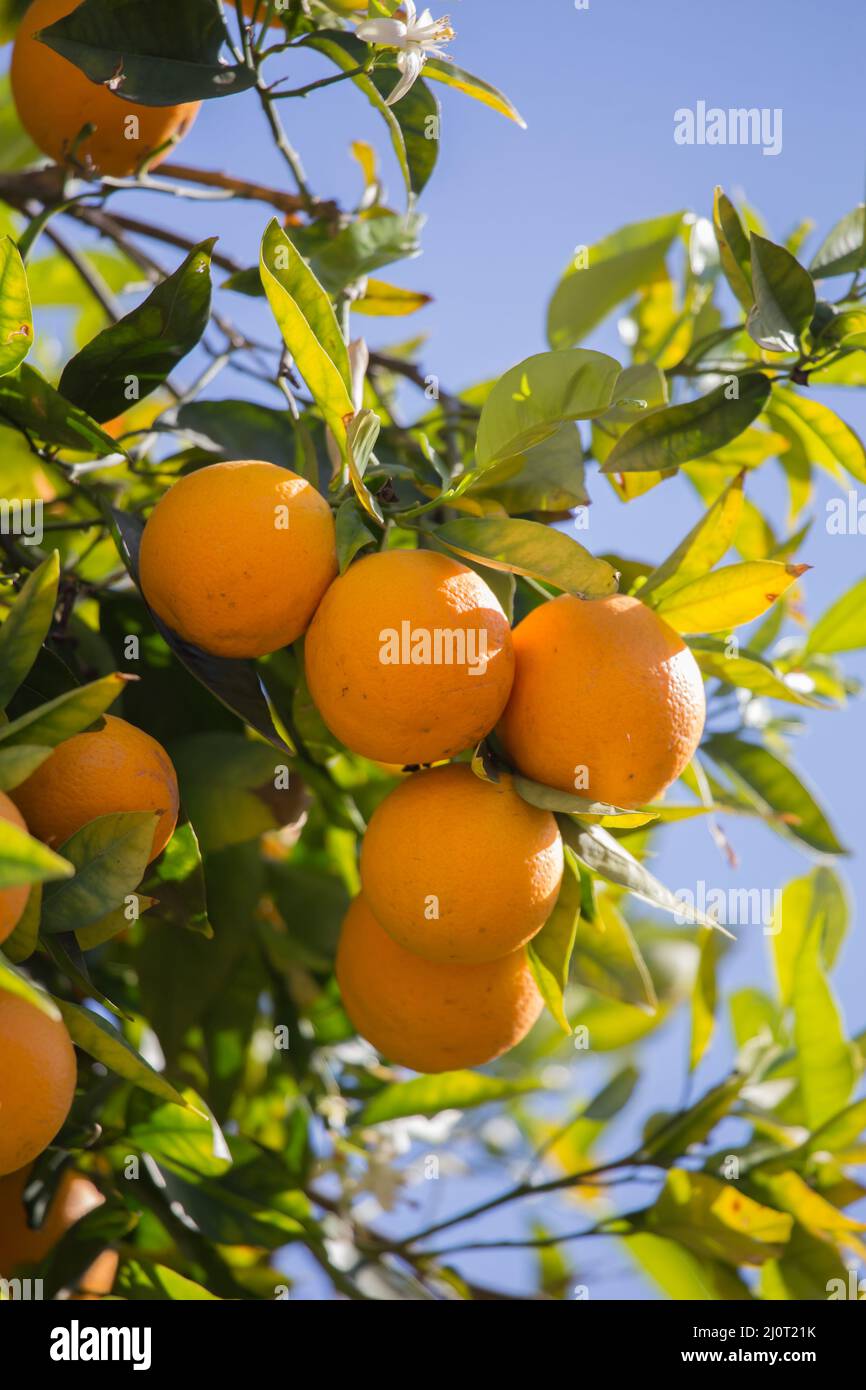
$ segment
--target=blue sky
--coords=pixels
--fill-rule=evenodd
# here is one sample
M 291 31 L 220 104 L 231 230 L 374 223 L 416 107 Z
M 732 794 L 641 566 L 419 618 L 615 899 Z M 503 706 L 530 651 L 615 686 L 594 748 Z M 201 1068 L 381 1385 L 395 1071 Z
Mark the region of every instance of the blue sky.
M 588 244 L 625 223 L 686 208 L 708 215 L 715 183 L 757 207 L 778 240 L 806 215 L 818 224 L 806 251 L 863 196 L 864 170 L 862 74 L 866 13 L 862 0 L 838 0 L 829 8 L 804 0 L 727 0 L 723 7 L 686 0 L 593 0 L 582 10 L 571 0 L 447 0 L 458 38 L 449 46 L 455 61 L 507 90 L 527 121 L 526 131 L 443 87 L 442 149 L 438 168 L 420 204 L 427 216 L 423 257 L 384 272 L 393 282 L 431 291 L 436 302 L 409 321 L 362 320 L 371 343 L 382 344 L 425 331 L 424 365 L 453 390 L 498 373 L 544 346 L 544 312 L 551 291 L 575 244 Z M 393 204 L 403 193 L 381 121 L 348 83 L 282 106 L 316 192 L 352 203 L 361 188 L 349 142 L 367 138 L 380 149 Z M 700 823 L 687 824 L 661 840 L 655 870 L 674 888 L 695 882 L 775 888 L 809 867 L 803 856 L 749 821 L 727 826 L 740 856 L 740 870 L 732 876 Z M 842 714 L 810 716 L 794 755 L 849 845 L 860 850 L 863 703 L 854 701 Z M 592 548 L 661 559 L 695 519 L 698 504 L 684 483 L 671 483 L 624 507 L 600 480 L 591 479 L 592 527 L 579 538 Z M 278 184 L 285 176 L 253 97 L 208 105 L 183 148 L 184 161 Z M 779 108 L 782 112 L 782 152 L 769 158 L 756 147 L 681 146 L 674 143 L 674 112 L 702 100 L 709 106 Z M 811 618 L 866 571 L 864 537 L 828 537 L 822 509 L 837 488 L 821 483 L 815 524 L 800 557 L 814 566 L 804 589 Z M 168 213 L 180 227 L 206 235 L 221 226 L 224 250 L 252 265 L 267 211 L 253 204 L 180 203 L 142 194 L 133 199 L 137 215 Z M 687 1038 L 681 1021 L 651 1044 L 639 1097 L 642 1117 L 680 1098 Z M 580 1248 L 581 1277 L 598 1297 L 641 1298 L 650 1292 L 609 1244 Z M 855 1031 L 865 1025 L 866 936 L 857 917 L 835 982 L 849 1022 Z M 756 929 L 748 929 L 723 966 L 723 988 L 769 982 L 766 943 Z M 504 1287 L 523 1287 L 527 1265 L 498 1256 L 473 1256 L 465 1268 Z M 859 430 L 866 429 L 866 406 L 838 389 L 821 396 Z M 697 1079 L 707 1085 L 728 1067 L 731 1053 L 724 1028 Z M 290 70 L 293 86 L 329 70 L 309 56 Z M 862 858 L 856 854 L 843 868 L 856 900 L 864 886 Z M 487 1224 L 484 1235 L 514 1234 L 523 1227 L 519 1216 Z M 460 1185 L 456 1206 L 490 1189 L 486 1178 Z M 616 332 L 609 326 L 587 343 L 618 355 Z M 774 483 L 759 481 L 756 498 L 780 505 L 782 495 Z M 593 1090 L 607 1063 L 586 1061 L 586 1091 Z M 249 383 L 235 376 L 230 391 L 247 395 Z M 312 1271 L 298 1296 L 316 1296 Z M 863 656 L 847 665 L 866 680 Z

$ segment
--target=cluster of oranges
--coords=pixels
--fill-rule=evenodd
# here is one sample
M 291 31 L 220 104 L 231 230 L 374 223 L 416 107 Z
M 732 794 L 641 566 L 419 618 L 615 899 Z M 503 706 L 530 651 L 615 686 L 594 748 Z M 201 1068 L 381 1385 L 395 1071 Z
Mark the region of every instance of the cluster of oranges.
M 159 501 L 145 526 L 140 555 L 141 588 L 153 611 L 182 638 L 220 657 L 263 657 L 305 634 L 304 665 L 311 696 L 327 727 L 350 751 L 387 765 L 418 767 L 381 802 L 370 820 L 361 855 L 361 889 L 344 922 L 336 968 L 345 1007 L 357 1029 L 391 1059 L 426 1073 L 484 1064 L 521 1040 L 537 1018 L 542 1002 L 524 949 L 554 910 L 563 871 L 563 849 L 555 817 L 521 798 L 508 772 L 494 782 L 480 779 L 465 762 L 449 762 L 495 730 L 508 759 L 519 774 L 564 792 L 629 809 L 653 800 L 683 771 L 700 739 L 705 711 L 701 672 L 682 639 L 646 606 L 626 595 L 590 602 L 566 595 L 540 604 L 513 631 L 490 586 L 474 570 L 437 550 L 392 548 L 358 559 L 338 576 L 336 533 L 330 507 L 306 480 L 269 462 L 243 461 L 210 465 L 180 479 Z
M 145 160 L 154 168 L 189 130 L 199 112 L 200 102 L 147 106 L 119 98 L 109 85 L 93 84 L 82 71 L 35 36 L 77 9 L 82 0 L 33 0 L 22 19 L 14 44 L 11 71 L 12 92 L 20 121 L 38 148 L 58 163 L 72 158 L 81 168 L 89 165 L 102 176 L 121 177 L 132 175 Z M 250 19 L 262 20 L 267 12 L 265 0 L 243 0 L 243 13 Z M 330 9 L 345 16 L 364 7 L 353 0 L 328 0 Z M 278 7 L 274 5 L 272 23 L 280 23 Z

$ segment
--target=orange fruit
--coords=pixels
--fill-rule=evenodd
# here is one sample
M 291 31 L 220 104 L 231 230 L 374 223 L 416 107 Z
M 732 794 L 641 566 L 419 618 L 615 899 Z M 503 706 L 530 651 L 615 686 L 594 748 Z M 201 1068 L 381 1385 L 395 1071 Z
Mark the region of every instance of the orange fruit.
M 24 912 L 29 896 L 30 884 L 12 886 L 0 891 L 0 943 L 8 939 L 18 924 Z M 0 791 L 0 819 L 7 821 L 23 831 L 27 832 L 27 826 L 19 810 L 6 794 Z
M 542 928 L 556 903 L 563 871 L 563 846 L 554 815 L 529 805 L 517 793 L 507 775 L 497 785 L 480 780 L 467 765 L 448 765 L 412 775 L 383 799 L 372 816 L 362 845 L 361 878 L 365 898 L 381 926 L 402 946 L 432 961 L 473 964 L 495 960 L 519 948 Z
M 700 742 L 705 718 L 705 695 L 700 669 L 685 642 L 665 621 L 639 600 L 621 594 L 592 602 L 564 595 L 535 607 L 514 630 L 516 665 L 514 685 L 498 731 L 508 755 L 522 774 L 550 786 L 629 809 L 654 801 L 685 769 Z
M 242 461 L 213 464 L 182 477 L 158 502 L 145 527 L 140 552 L 140 580 L 145 599 L 161 619 L 184 639 L 214 654 L 227 657 L 258 657 L 290 644 L 304 632 L 324 592 L 337 573 L 335 528 L 331 509 L 315 488 L 297 474 L 268 462 Z
M 147 155 L 174 137 L 182 137 L 195 119 L 200 103 L 152 107 L 125 101 L 105 85 L 92 82 L 79 68 L 33 36 L 75 10 L 80 0 L 34 0 L 23 16 L 14 44 L 10 71 L 13 97 L 20 121 L 38 148 L 59 163 L 73 151 L 79 164 L 89 160 L 101 175 L 119 177 L 132 174 Z M 86 124 L 93 124 L 96 132 L 75 144 L 81 131 Z M 167 157 L 167 150 L 153 158 L 154 166 Z
M 431 962 L 402 948 L 380 927 L 364 897 L 358 895 L 351 905 L 343 924 L 336 962 L 336 973 L 346 1011 L 357 1031 L 390 1061 L 427 1074 L 485 1064 L 522 1041 L 537 1019 L 543 1005 L 523 948 L 497 960 L 478 965 L 459 965 Z
M 105 714 L 101 728 L 76 735 L 61 743 L 38 769 L 13 792 L 13 800 L 25 818 L 32 834 L 52 846 L 61 845 L 90 820 L 115 812 L 153 811 L 159 813 L 150 860 L 159 854 L 172 836 L 180 807 L 176 772 L 164 748 L 154 738 L 121 718 Z
M 0 1178 L 0 1278 L 11 1279 L 18 1269 L 40 1264 L 68 1230 L 89 1212 L 102 1204 L 105 1198 L 90 1180 L 70 1169 L 64 1170 L 39 1230 L 32 1230 L 27 1223 L 27 1213 L 23 1199 L 31 1168 L 26 1167 Z M 118 1259 L 114 1251 L 104 1251 L 81 1276 L 75 1298 L 82 1299 L 93 1298 L 109 1293 L 113 1285 Z
M 474 571 L 437 551 L 391 550 L 360 559 L 331 585 L 316 613 L 305 641 L 306 676 L 313 699 L 328 728 L 352 751 L 384 763 L 427 763 L 444 760 L 476 743 L 494 726 L 506 703 L 513 678 L 513 653 L 509 623 L 492 591 Z
M 69 1034 L 62 1021 L 52 1019 L 33 1003 L 0 989 L 0 1176 L 11 1173 L 31 1162 L 49 1145 L 63 1125 L 69 1113 L 74 1095 L 77 1071 L 75 1054 Z

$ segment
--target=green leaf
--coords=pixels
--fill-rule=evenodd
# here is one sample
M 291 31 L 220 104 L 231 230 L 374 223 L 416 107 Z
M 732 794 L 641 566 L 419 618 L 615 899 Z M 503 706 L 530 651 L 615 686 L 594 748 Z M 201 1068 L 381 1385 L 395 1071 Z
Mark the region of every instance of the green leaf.
M 368 545 L 375 544 L 375 538 L 364 522 L 364 511 L 355 499 L 347 498 L 337 510 L 335 521 L 339 573 L 343 574 L 357 554 Z
M 1 236 L 0 241 L 0 377 L 16 370 L 28 355 L 33 343 L 33 323 L 26 271 L 18 248 L 9 236 Z
M 75 877 L 67 883 L 45 892 L 43 906 L 43 929 L 50 934 L 79 931 L 98 922 L 123 904 L 125 899 L 141 883 L 151 852 L 158 815 L 150 812 L 118 812 L 101 816 L 82 827 L 61 847 L 63 855 L 75 866 Z
M 31 668 L 50 629 L 57 597 L 60 568 L 58 552 L 54 551 L 28 576 L 0 630 L 0 710 L 5 707 Z
M 733 1270 L 719 1261 L 700 1257 L 674 1240 L 646 1232 L 627 1235 L 624 1242 L 629 1254 L 670 1299 L 676 1301 L 748 1301 L 751 1297 L 748 1287 Z
M 747 331 L 757 344 L 768 351 L 790 353 L 798 351 L 800 338 L 812 319 L 816 300 L 814 284 L 810 275 L 787 250 L 753 232 L 751 236 L 752 283 L 756 302 L 748 314 Z
M 760 1295 L 766 1301 L 809 1301 L 824 1302 L 833 1296 L 834 1280 L 838 1281 L 834 1287 L 844 1289 L 843 1297 L 847 1299 L 850 1295 L 849 1265 L 826 1240 L 812 1236 L 798 1225 L 794 1225 L 789 1244 L 781 1258 L 768 1261 L 761 1270 Z
M 354 415 L 350 384 L 348 353 L 327 295 L 274 218 L 266 230 L 262 241 L 260 269 L 262 281 L 273 313 L 285 343 L 335 438 L 345 460 L 347 452 L 345 419 Z
M 795 705 L 811 708 L 829 708 L 827 704 L 797 689 L 789 679 L 760 654 L 740 649 L 730 651 L 726 640 L 710 638 L 693 638 L 689 644 L 703 673 L 733 687 L 745 689 L 763 697 L 779 699 Z
M 498 1101 L 541 1088 L 541 1081 L 530 1076 L 503 1078 L 484 1075 L 474 1071 L 457 1071 L 422 1077 L 386 1086 L 364 1105 L 354 1124 L 359 1127 L 386 1122 L 405 1117 L 419 1115 L 431 1116 L 448 1109 L 466 1109 Z
M 807 875 L 786 884 L 772 922 L 771 945 L 780 1000 L 786 1008 L 792 1002 L 798 961 L 812 929 L 818 924 L 821 946 L 822 967 L 829 970 L 834 964 L 848 927 L 849 909 L 843 883 L 830 867 L 820 866 Z
M 762 614 L 793 585 L 807 567 L 762 560 L 744 562 L 716 570 L 671 591 L 657 604 L 656 612 L 679 633 L 729 632 L 736 627 L 750 622 Z
M 750 310 L 754 301 L 751 274 L 751 253 L 749 241 L 736 210 L 721 188 L 717 186 L 714 197 L 713 223 L 719 250 L 722 269 L 730 287 L 744 309 Z
M 569 348 L 582 339 L 619 304 L 643 287 L 666 277 L 665 259 L 672 242 L 684 225 L 684 214 L 680 213 L 628 225 L 590 247 L 580 247 L 556 289 L 549 305 L 547 329 L 549 343 L 556 348 Z
M 772 827 L 778 830 L 779 822 L 795 837 L 819 852 L 834 855 L 847 853 L 818 803 L 791 768 L 763 746 L 741 740 L 732 734 L 718 734 L 706 740 L 703 747 L 709 757 L 731 775 Z
M 848 1106 L 822 1123 L 806 1142 L 805 1147 L 809 1153 L 818 1153 L 827 1152 L 840 1155 L 844 1163 L 846 1151 L 853 1147 L 866 1131 L 866 1099 L 861 1099 Z
M 425 219 L 414 211 L 402 215 L 381 212 L 355 221 L 321 244 L 311 256 L 311 263 L 320 282 L 330 293 L 336 293 L 349 284 L 382 267 L 404 259 L 413 258 L 420 254 L 419 233 Z
M 67 399 L 99 421 L 110 420 L 129 408 L 129 403 L 148 396 L 164 383 L 175 366 L 195 347 L 208 325 L 211 301 L 211 254 L 216 238 L 211 238 L 194 247 L 176 271 L 156 286 L 144 301 L 127 315 L 103 330 L 65 365 L 58 388 Z
M 566 422 L 597 417 L 610 407 L 620 370 L 619 364 L 608 355 L 588 350 L 576 350 L 538 354 L 526 359 L 505 373 L 494 385 L 483 405 L 476 440 L 476 468 L 484 469 L 521 454 L 551 436 Z
M 219 61 L 225 33 L 219 11 L 209 0 L 148 0 L 147 7 L 87 0 L 68 14 L 39 33 L 40 40 L 81 69 L 94 83 L 105 84 L 120 77 L 118 97 L 146 106 L 168 106 L 231 95 L 255 86 L 256 73 L 244 65 L 226 65 Z
M 534 781 L 514 772 L 512 779 L 514 788 L 522 798 L 530 804 L 544 810 L 580 815 L 629 816 L 634 813 L 607 803 L 592 801 L 573 793 L 566 792 Z
M 525 122 L 509 99 L 491 84 L 465 71 L 452 62 L 444 62 L 434 58 L 427 61 L 423 70 L 426 77 L 458 90 L 475 100 L 489 107 L 525 128 Z
M 521 519 L 461 518 L 439 525 L 432 533 L 439 542 L 461 555 L 480 559 L 491 568 L 529 576 L 549 583 L 566 592 L 589 598 L 606 596 L 617 590 L 617 573 L 607 562 L 595 558 L 571 537 L 537 522 Z
M 381 419 L 372 410 L 362 409 L 350 421 L 346 430 L 349 475 L 357 500 L 369 516 L 380 526 L 384 526 L 384 516 L 378 502 L 365 485 L 363 478 L 381 429 Z
M 805 652 L 829 654 L 857 650 L 866 646 L 866 576 L 854 585 L 828 608 L 814 626 L 807 637 Z
M 840 468 L 845 469 L 859 482 L 866 482 L 866 451 L 857 434 L 828 407 L 811 397 L 806 397 L 786 388 L 775 389 L 765 412 L 766 417 L 774 430 L 801 445 L 809 462 L 824 468 L 840 481 L 845 480 Z
M 572 960 L 571 978 L 597 993 L 652 1012 L 657 1008 L 657 1000 L 652 978 L 627 922 L 611 898 L 604 892 L 596 895 L 594 915 L 585 914 L 580 920 Z
M 125 454 L 123 447 L 112 437 L 104 432 L 90 416 L 68 401 L 37 372 L 25 362 L 16 375 L 0 378 L 0 417 L 49 445 L 78 451 L 100 458 L 114 454 Z
M 74 1043 L 110 1070 L 133 1084 L 163 1100 L 185 1107 L 189 1104 L 180 1093 L 139 1055 L 114 1027 L 92 1011 L 61 999 L 54 999 Z
M 118 697 L 129 677 L 113 674 L 84 686 L 73 689 L 27 712 L 8 724 L 0 726 L 0 745 L 42 745 L 52 748 L 69 737 L 85 729 L 104 713 Z
M 857 1075 L 852 1045 L 846 1040 L 840 1013 L 825 974 L 822 961 L 823 941 L 823 924 L 819 919 L 810 927 L 798 955 L 794 971 L 792 1000 L 797 1067 L 803 1106 L 809 1127 L 815 1129 L 842 1110 L 849 1101 Z
M 284 466 L 294 452 L 296 436 L 293 422 L 287 410 L 278 411 L 250 401 L 228 400 L 195 400 L 182 405 L 177 413 L 177 422 L 180 429 L 190 431 L 214 447 L 225 460 L 261 460 Z M 261 290 L 261 281 L 256 270 L 256 282 Z
M 705 931 L 701 939 L 699 961 L 691 998 L 691 1036 L 689 1060 L 689 1072 L 694 1071 L 698 1067 L 711 1043 L 715 1031 L 717 995 L 716 971 L 719 955 L 719 938 L 716 932 Z
M 6 888 L 50 880 L 70 877 L 74 870 L 69 862 L 10 821 L 0 817 L 0 891 Z
M 57 1000 L 32 983 L 29 978 L 9 962 L 0 950 L 0 992 L 11 994 L 28 1002 L 54 1021 L 59 1021 L 61 1016 Z
M 643 1223 L 646 1229 L 675 1240 L 701 1257 L 710 1257 L 731 1265 L 759 1265 L 768 1259 L 780 1256 L 791 1235 L 793 1220 L 789 1214 L 776 1211 L 755 1201 L 733 1185 L 721 1182 L 707 1174 L 674 1168 L 668 1175 L 664 1188 L 654 1206 L 644 1214 Z
M 207 1113 L 200 1098 L 193 1091 L 184 1091 L 187 1108 L 181 1108 L 174 1104 L 147 1105 L 146 1113 L 131 1120 L 126 1132 L 132 1146 L 140 1152 L 151 1155 L 157 1162 L 169 1162 L 204 1177 L 219 1178 L 232 1168 L 232 1160 L 224 1135 L 211 1115 Z
M 549 1011 L 566 1034 L 570 1034 L 571 1028 L 565 1011 L 564 996 L 569 976 L 569 968 L 578 928 L 581 909 L 581 891 L 580 876 L 572 855 L 566 852 L 566 867 L 557 901 L 551 914 L 541 931 L 532 939 L 527 948 L 529 962 L 540 991 Z
M 744 1073 L 734 1073 L 710 1089 L 688 1108 L 666 1117 L 649 1128 L 640 1149 L 641 1160 L 657 1162 L 662 1166 L 684 1154 L 693 1145 L 703 1143 L 716 1127 L 730 1112 L 748 1079 Z
M 730 398 L 731 385 L 727 383 L 695 400 L 661 409 L 633 424 L 617 443 L 602 466 L 602 472 L 659 471 L 672 468 L 721 449 L 739 436 L 763 410 L 770 396 L 771 383 L 764 374 L 758 372 L 732 379 L 738 381 L 738 396 Z
M 844 274 L 853 274 L 863 265 L 866 258 L 866 205 L 860 204 L 851 212 L 845 215 L 831 230 L 814 255 L 809 268 L 812 275 L 818 279 Z
M 672 591 L 708 573 L 718 561 L 722 559 L 732 545 L 742 511 L 745 472 L 740 472 L 723 491 L 712 505 L 675 549 L 649 576 L 639 591 L 640 599 L 654 609 Z
M 218 1296 L 208 1291 L 205 1287 L 170 1267 L 148 1259 L 140 1258 L 133 1260 L 124 1260 L 116 1282 L 116 1293 L 128 1301 L 219 1301 Z
M 32 884 L 24 912 L 13 932 L 2 945 L 2 950 L 13 964 L 19 964 L 28 960 L 33 954 L 38 946 L 42 899 L 42 884 Z
M 630 892 L 637 897 L 684 921 L 725 931 L 716 922 L 690 907 L 655 878 L 628 850 L 624 845 L 599 825 L 584 825 L 568 817 L 559 816 L 558 820 L 564 841 L 589 869 Z
M 523 512 L 556 512 L 588 505 L 589 499 L 585 486 L 582 450 L 578 431 L 574 423 L 568 422 L 543 441 L 524 453 L 478 472 L 465 491 L 465 496 L 488 499 L 497 502 L 511 515 Z

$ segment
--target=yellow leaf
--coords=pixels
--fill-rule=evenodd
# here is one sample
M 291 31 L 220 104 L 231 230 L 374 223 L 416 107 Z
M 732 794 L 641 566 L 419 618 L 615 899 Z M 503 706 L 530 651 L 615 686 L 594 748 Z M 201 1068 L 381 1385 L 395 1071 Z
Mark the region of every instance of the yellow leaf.
M 827 1240 L 835 1246 L 850 1250 L 862 1259 L 866 1258 L 866 1248 L 856 1234 L 866 1230 L 866 1225 L 840 1211 L 811 1187 L 801 1176 L 792 1170 L 768 1175 L 757 1173 L 755 1179 L 761 1189 L 774 1204 L 792 1215 L 806 1231 L 818 1238 Z
M 406 316 L 424 307 L 432 301 L 432 296 L 419 292 L 391 285 L 383 281 L 369 278 L 364 296 L 353 303 L 355 313 L 371 316 Z
M 673 628 L 682 633 L 727 632 L 760 616 L 810 567 L 805 565 L 788 565 L 773 561 L 750 561 L 736 565 L 728 566 L 699 578 L 668 595 L 656 610 Z

